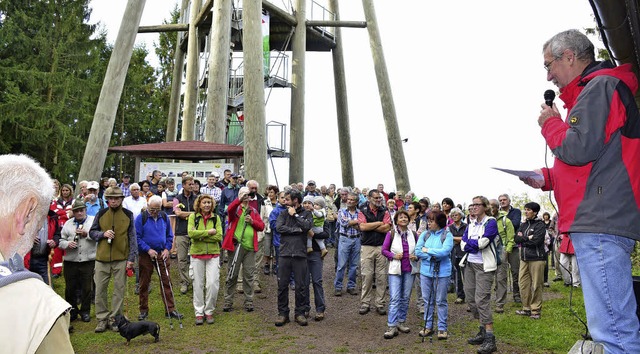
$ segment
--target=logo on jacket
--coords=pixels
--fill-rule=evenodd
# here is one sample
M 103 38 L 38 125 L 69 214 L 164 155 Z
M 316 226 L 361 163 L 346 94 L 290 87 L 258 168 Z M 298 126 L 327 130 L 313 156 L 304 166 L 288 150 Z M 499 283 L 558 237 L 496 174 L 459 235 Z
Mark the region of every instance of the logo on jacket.
M 572 125 L 576 125 L 578 123 L 579 119 L 579 118 L 575 116 L 571 116 L 573 117 L 570 117 L 569 122 Z

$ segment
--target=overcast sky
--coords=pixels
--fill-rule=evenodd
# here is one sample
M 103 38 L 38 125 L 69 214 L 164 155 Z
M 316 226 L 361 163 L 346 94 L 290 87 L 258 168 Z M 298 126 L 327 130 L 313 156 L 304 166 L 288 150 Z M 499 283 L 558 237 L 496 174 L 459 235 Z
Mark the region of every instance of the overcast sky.
M 488 1 L 441 1 L 405 0 L 374 2 L 401 135 L 409 141 L 403 145 L 412 190 L 433 200 L 452 197 L 455 203 L 468 203 L 475 194 L 495 198 L 501 193 L 538 195 L 515 177 L 493 170 L 493 166 L 515 169 L 534 169 L 545 165 L 545 146 L 537 122 L 544 90 L 557 88 L 547 81 L 543 67 L 542 44 L 557 32 L 572 28 L 596 27 L 588 0 Z M 356 185 L 360 187 L 373 187 L 382 182 L 387 192 L 395 190 L 394 170 L 389 151 L 366 29 L 344 28 L 342 32 Z M 331 53 L 308 53 L 306 63 L 305 180 L 314 179 L 319 185 L 333 183 L 341 185 L 341 178 Z M 100 22 L 106 26 L 110 43 L 115 40 L 126 2 L 122 0 L 93 0 L 91 22 Z M 268 99 L 266 120 L 289 124 L 290 94 L 289 89 L 274 89 Z M 140 25 L 161 24 L 178 0 L 148 0 Z M 362 1 L 340 1 L 342 20 L 363 21 Z M 279 186 L 288 183 L 288 159 L 274 159 Z M 158 37 L 152 34 L 140 34 L 137 41 L 150 46 Z M 269 162 L 270 183 L 276 182 Z M 273 0 L 274 4 L 281 6 L 291 2 Z M 598 47 L 603 47 L 597 37 L 593 39 Z M 547 164 L 553 164 L 550 153 Z

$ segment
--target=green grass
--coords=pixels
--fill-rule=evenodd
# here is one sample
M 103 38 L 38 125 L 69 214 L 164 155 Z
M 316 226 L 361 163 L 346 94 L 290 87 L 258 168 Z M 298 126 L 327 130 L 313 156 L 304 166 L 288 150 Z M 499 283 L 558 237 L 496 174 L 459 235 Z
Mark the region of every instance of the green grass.
M 241 301 L 236 301 L 235 310 L 229 313 L 222 313 L 223 289 L 220 290 L 214 316 L 216 323 L 212 325 L 194 326 L 191 290 L 187 295 L 180 295 L 176 286 L 176 307 L 185 317 L 182 330 L 177 320 L 173 320 L 173 331 L 169 326 L 169 320 L 164 317 L 165 309 L 160 297 L 158 276 L 152 276 L 152 292 L 149 297 L 150 314 L 148 320 L 158 322 L 161 326 L 161 343 L 152 346 L 153 338 L 148 335 L 134 339 L 128 348 L 124 347 L 125 340 L 117 333 L 110 331 L 100 334 L 93 333 L 96 324 L 93 305 L 91 323 L 73 322 L 75 331 L 70 338 L 77 353 L 107 353 L 127 351 L 133 353 L 193 353 L 222 352 L 265 353 L 302 351 L 343 353 L 372 352 L 412 352 L 416 350 L 453 353 L 464 353 L 473 348 L 466 344 L 466 338 L 477 331 L 478 321 L 471 319 L 467 312 L 452 314 L 452 308 L 462 309 L 461 305 L 453 305 L 454 294 L 449 294 L 450 333 L 463 334 L 464 337 L 426 346 L 417 337 L 400 347 L 390 341 L 372 351 L 348 345 L 349 335 L 380 334 L 380 325 L 366 322 L 356 325 L 350 333 L 335 333 L 338 337 L 346 339 L 325 347 L 320 347 L 313 341 L 305 342 L 306 337 L 318 336 L 313 331 L 301 332 L 282 331 L 273 326 L 274 313 L 265 314 L 258 311 L 247 313 L 238 305 Z M 494 314 L 494 327 L 499 343 L 499 352 L 534 353 L 566 353 L 585 331 L 584 325 L 570 312 L 569 295 L 573 290 L 571 307 L 584 322 L 585 315 L 581 288 L 564 287 L 562 282 L 553 282 L 550 288 L 544 288 L 544 297 L 541 320 L 532 320 L 514 313 L 520 306 L 511 301 L 507 302 L 504 314 Z M 128 278 L 125 312 L 134 322 L 138 315 L 138 296 L 133 293 L 135 278 Z M 64 279 L 54 279 L 54 288 L 60 295 L 64 294 Z M 177 272 L 172 271 L 173 285 L 179 284 Z M 325 278 L 325 291 L 331 288 L 331 280 Z M 265 300 L 276 302 L 273 293 Z M 225 274 L 220 275 L 224 284 Z M 452 316 L 459 316 L 455 322 Z M 470 319 L 459 320 L 461 316 Z

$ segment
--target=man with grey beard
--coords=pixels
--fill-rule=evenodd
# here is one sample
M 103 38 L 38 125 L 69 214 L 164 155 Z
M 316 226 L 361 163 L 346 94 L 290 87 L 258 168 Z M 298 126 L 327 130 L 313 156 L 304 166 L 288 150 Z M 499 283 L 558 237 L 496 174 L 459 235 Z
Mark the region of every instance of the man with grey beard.
M 70 311 L 71 306 L 42 281 L 38 275 L 25 270 L 22 257 L 31 249 L 35 238 L 45 221 L 53 192 L 53 186 L 51 178 L 39 164 L 25 155 L 0 155 L 0 299 L 0 312 L 4 318 L 10 320 L 0 321 L 0 340 L 3 344 L 2 352 L 21 353 L 46 352 L 74 353 L 69 336 Z M 16 189 L 16 184 L 22 187 Z M 17 323 L 20 330 L 16 330 Z

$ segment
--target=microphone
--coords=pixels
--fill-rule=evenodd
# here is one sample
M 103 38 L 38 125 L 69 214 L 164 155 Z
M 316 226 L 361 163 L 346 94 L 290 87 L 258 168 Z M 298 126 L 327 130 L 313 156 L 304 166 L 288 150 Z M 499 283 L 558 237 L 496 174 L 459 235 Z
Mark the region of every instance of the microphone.
M 555 98 L 555 92 L 552 90 L 546 90 L 544 93 L 544 97 L 545 103 L 547 106 L 552 107 L 553 105 L 553 101 Z

